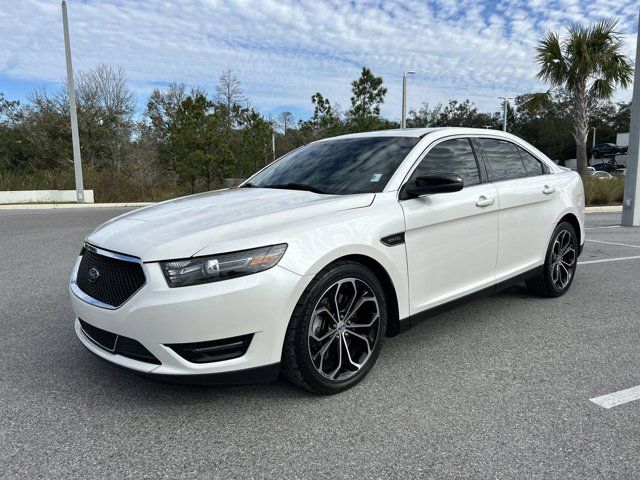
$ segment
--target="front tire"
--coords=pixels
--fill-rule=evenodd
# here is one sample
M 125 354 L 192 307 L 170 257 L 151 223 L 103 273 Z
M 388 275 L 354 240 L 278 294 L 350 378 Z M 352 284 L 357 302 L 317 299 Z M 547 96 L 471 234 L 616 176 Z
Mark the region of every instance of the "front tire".
M 283 372 L 287 379 L 296 385 L 314 393 L 333 394 L 348 389 L 363 379 L 373 367 L 381 349 L 387 326 L 387 304 L 383 289 L 378 279 L 369 269 L 358 263 L 350 261 L 338 261 L 321 271 L 307 288 L 296 306 L 286 334 L 282 360 Z
M 533 292 L 539 295 L 547 297 L 559 297 L 565 294 L 569 289 L 574 279 L 577 265 L 578 251 L 578 241 L 576 233 L 572 225 L 567 222 L 561 222 L 556 228 L 553 233 L 550 241 L 542 270 L 537 276 L 526 282 L 527 287 Z

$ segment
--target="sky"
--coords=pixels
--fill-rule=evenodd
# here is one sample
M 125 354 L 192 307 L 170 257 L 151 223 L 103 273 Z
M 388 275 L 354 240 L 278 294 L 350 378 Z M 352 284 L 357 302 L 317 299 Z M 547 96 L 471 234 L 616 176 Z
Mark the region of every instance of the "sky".
M 212 91 L 221 72 L 230 68 L 239 78 L 252 106 L 272 116 L 288 109 L 297 118 L 306 118 L 311 112 L 310 96 L 318 91 L 345 109 L 349 107 L 350 85 L 364 65 L 382 77 L 389 91 L 381 113 L 389 119 L 400 118 L 402 72 L 411 69 L 417 73 L 408 80 L 408 106 L 419 107 L 422 102 L 436 103 L 469 98 L 485 111 L 498 111 L 501 97 L 546 89 L 536 78 L 535 45 L 546 29 L 561 30 L 573 22 L 591 22 L 603 18 L 620 17 L 618 30 L 624 34 L 624 51 L 635 60 L 639 0 L 318 0 L 68 0 L 68 5 L 74 70 L 87 70 L 104 63 L 124 68 L 141 110 L 150 91 L 176 80 Z M 0 90 L 9 99 L 26 100 L 34 90 L 54 91 L 61 88 L 66 73 L 60 4 L 59 0 L 0 0 Z M 631 91 L 618 91 L 615 99 L 630 100 Z

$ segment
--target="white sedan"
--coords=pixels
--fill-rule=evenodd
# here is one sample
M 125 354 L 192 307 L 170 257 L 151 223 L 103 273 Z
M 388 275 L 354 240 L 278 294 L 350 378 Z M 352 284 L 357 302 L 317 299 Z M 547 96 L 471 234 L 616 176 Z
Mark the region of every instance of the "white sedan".
M 580 176 L 557 165 L 532 146 L 511 134 L 488 130 L 444 128 L 379 131 L 324 139 L 299 148 L 264 168 L 238 188 L 201 193 L 136 210 L 107 222 L 88 235 L 73 270 L 70 287 L 77 336 L 87 349 L 109 362 L 157 379 L 195 383 L 231 383 L 273 380 L 281 372 L 293 383 L 316 393 L 336 393 L 362 380 L 374 365 L 386 336 L 396 335 L 424 319 L 467 300 L 523 281 L 537 295 L 556 298 L 567 292 L 575 276 L 577 260 L 584 241 L 584 194 Z

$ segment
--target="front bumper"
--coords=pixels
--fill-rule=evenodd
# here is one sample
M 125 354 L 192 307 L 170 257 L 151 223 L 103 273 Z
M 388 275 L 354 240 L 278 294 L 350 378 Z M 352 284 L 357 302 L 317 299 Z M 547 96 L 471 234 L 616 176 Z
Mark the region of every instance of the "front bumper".
M 190 376 L 184 380 L 189 383 L 228 383 L 232 372 L 246 372 L 258 382 L 261 375 L 272 377 L 281 358 L 282 347 L 288 323 L 296 303 L 310 279 L 277 266 L 263 272 L 234 279 L 194 286 L 175 288 L 168 287 L 158 263 L 147 263 L 143 266 L 147 280 L 146 284 L 118 309 L 101 308 L 80 298 L 70 289 L 71 304 L 76 316 L 75 326 L 76 334 L 85 347 L 98 356 L 121 367 L 171 381 L 177 381 L 179 376 Z M 206 363 L 191 363 L 166 345 L 220 340 L 250 334 L 254 335 L 246 351 L 241 357 Z M 82 329 L 78 319 L 100 329 L 138 341 L 159 360 L 160 365 L 141 361 L 110 352 L 93 343 Z M 223 381 L 216 382 L 214 376 Z

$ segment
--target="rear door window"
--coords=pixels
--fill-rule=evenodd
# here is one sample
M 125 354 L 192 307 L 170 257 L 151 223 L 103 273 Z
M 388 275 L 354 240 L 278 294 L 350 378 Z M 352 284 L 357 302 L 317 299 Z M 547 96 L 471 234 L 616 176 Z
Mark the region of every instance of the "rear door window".
M 487 165 L 490 182 L 500 181 L 521 178 L 527 176 L 525 168 L 517 149 L 515 145 L 507 141 L 495 139 L 480 138 L 478 139 L 482 149 L 483 156 Z

